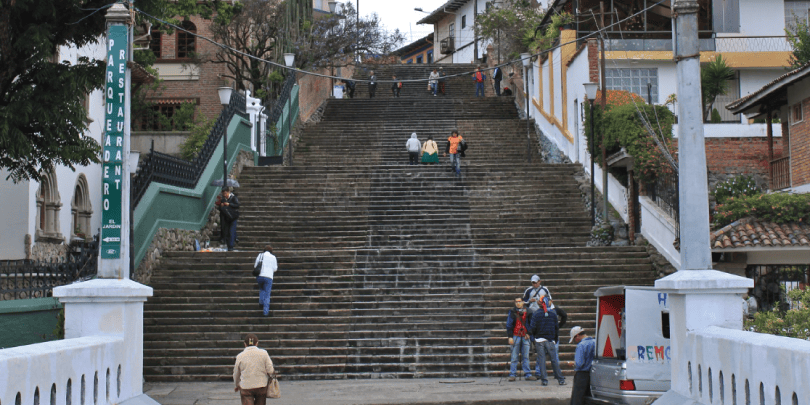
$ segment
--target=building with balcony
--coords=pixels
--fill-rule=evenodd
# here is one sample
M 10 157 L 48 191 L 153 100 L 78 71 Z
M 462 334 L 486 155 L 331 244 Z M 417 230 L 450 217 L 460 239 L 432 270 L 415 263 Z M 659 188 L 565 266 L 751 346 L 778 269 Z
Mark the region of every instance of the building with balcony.
M 434 38 L 434 34 L 432 33 L 424 37 L 404 46 L 392 53 L 397 56 L 398 56 L 403 64 L 429 64 L 434 63 L 435 59 Z
M 427 16 L 418 21 L 417 24 L 431 24 L 434 28 L 434 49 L 435 61 L 439 63 L 475 63 L 484 57 L 485 51 L 488 43 L 475 36 L 474 28 L 476 15 L 481 14 L 490 7 L 493 7 L 494 1 L 478 0 L 450 0 Z

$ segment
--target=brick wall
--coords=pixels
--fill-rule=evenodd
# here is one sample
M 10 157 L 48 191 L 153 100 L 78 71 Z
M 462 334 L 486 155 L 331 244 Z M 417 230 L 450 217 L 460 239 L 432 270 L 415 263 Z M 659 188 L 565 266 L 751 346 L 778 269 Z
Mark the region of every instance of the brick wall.
M 793 187 L 801 186 L 810 183 L 810 98 L 807 98 L 802 101 L 802 113 L 803 121 L 794 125 L 790 125 L 790 148 L 792 180 L 791 182 Z
M 711 190 L 718 181 L 722 181 L 730 177 L 741 174 L 753 176 L 759 185 L 767 188 L 768 170 L 768 142 L 766 137 L 742 137 L 738 138 L 705 138 L 707 167 L 709 172 L 709 186 Z M 774 158 L 782 157 L 782 138 L 774 138 Z M 674 146 L 677 147 L 677 139 L 674 139 Z
M 217 119 L 222 109 L 216 89 L 226 84 L 221 75 L 228 71 L 224 64 L 217 64 L 210 62 L 200 64 L 200 75 L 198 80 L 163 81 L 163 88 L 154 97 L 159 98 L 185 98 L 194 99 L 199 98 L 199 109 L 207 118 Z M 158 66 L 162 63 L 191 63 L 190 59 L 176 59 L 177 29 L 171 34 L 163 33 L 161 37 L 161 58 L 156 60 L 155 65 Z M 196 52 L 202 59 L 213 59 L 215 54 L 219 49 L 208 42 L 197 38 L 196 43 Z M 211 38 L 213 36 L 210 30 L 211 21 L 197 16 L 191 16 L 190 21 L 196 25 L 197 34 Z
M 331 96 L 332 85 L 339 84 L 339 81 L 317 76 L 299 73 L 298 75 L 299 93 L 299 118 L 302 122 L 306 122 L 323 102 Z M 353 76 L 354 66 L 345 66 L 341 68 L 341 76 L 349 78 Z M 334 72 L 330 69 L 321 69 L 315 72 L 332 76 Z

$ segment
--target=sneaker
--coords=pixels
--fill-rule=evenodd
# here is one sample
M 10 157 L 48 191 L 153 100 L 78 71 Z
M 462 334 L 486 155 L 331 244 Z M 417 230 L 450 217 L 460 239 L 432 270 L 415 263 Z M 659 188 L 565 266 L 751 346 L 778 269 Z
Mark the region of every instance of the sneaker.
M 525 380 L 528 381 L 536 381 L 537 379 L 537 377 L 533 376 L 530 375 L 530 376 L 525 377 Z
M 548 381 L 542 381 L 542 385 L 545 386 L 549 385 L 548 384 Z
M 513 382 L 516 381 L 516 377 L 514 376 L 510 376 L 508 379 L 509 382 Z
M 564 380 L 559 380 L 559 385 L 561 386 L 566 385 L 566 381 Z

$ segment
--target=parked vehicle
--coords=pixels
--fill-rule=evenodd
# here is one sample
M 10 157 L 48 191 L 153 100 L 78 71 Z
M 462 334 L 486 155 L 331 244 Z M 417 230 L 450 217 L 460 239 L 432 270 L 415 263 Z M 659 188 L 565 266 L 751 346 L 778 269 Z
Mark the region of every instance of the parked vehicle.
M 591 370 L 591 395 L 588 399 L 588 403 L 603 405 L 649 405 L 671 388 L 671 383 L 669 311 L 667 295 L 650 287 L 622 286 L 600 287 L 595 293 L 597 301 L 596 353 Z

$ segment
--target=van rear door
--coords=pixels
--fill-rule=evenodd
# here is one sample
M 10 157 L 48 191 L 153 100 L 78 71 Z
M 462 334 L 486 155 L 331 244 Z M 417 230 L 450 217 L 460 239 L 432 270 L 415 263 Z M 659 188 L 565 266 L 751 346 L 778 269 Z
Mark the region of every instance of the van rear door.
M 627 359 L 626 374 L 627 379 L 636 381 L 636 389 L 642 391 L 656 391 L 669 389 L 671 377 L 669 326 L 669 318 L 668 295 L 649 288 L 627 286 L 625 290 L 626 310 L 625 338 Z

